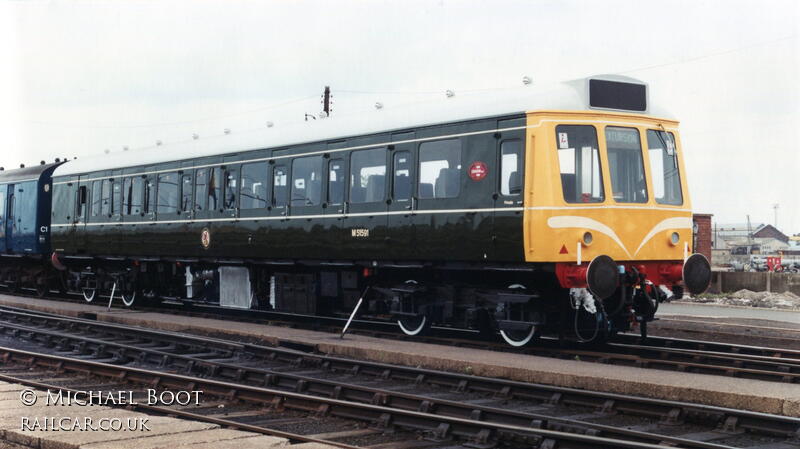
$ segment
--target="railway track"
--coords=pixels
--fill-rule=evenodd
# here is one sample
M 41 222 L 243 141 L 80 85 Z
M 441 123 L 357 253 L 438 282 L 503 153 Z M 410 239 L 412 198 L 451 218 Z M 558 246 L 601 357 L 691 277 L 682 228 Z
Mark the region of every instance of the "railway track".
M 473 421 L 473 428 L 463 421 L 441 421 L 425 415 L 424 421 L 432 424 L 425 428 L 413 423 L 419 416 L 400 413 L 400 420 L 387 410 L 376 418 L 372 409 L 351 417 L 381 428 L 397 425 L 404 432 L 421 432 L 431 440 L 454 438 L 474 444 L 522 444 L 544 447 L 557 432 L 638 444 L 693 448 L 747 447 L 746 441 L 759 441 L 751 447 L 763 447 L 764 441 L 790 448 L 800 429 L 798 419 L 727 409 L 546 386 L 345 359 L 291 349 L 241 344 L 223 340 L 152 331 L 104 323 L 3 310 L 0 315 L 4 337 L 48 347 L 52 352 L 109 363 L 122 370 L 122 364 L 149 367 L 162 374 L 167 371 L 228 385 L 227 395 L 234 386 L 266 389 L 255 402 L 271 401 L 281 392 L 387 408 L 398 412 L 414 412 Z M 8 349 L 8 360 L 49 366 L 54 360 Z M 566 442 L 559 440 L 558 447 L 646 447 L 642 446 L 604 446 L 611 442 L 596 440 L 588 446 L 585 440 L 568 438 Z M 633 419 L 636 423 L 626 428 L 612 422 Z M 532 428 L 548 432 L 520 433 L 519 428 Z M 102 374 L 111 377 L 121 375 L 103 367 Z M 727 446 L 718 442 L 741 441 L 746 443 Z M 451 433 L 464 426 L 473 429 L 462 433 Z M 11 324 L 8 319 L 12 314 L 18 322 Z M 336 403 L 343 410 L 352 410 L 344 404 Z M 212 384 L 209 389 L 222 388 L 219 384 Z M 310 401 L 287 396 L 283 399 Z
M 800 383 L 800 350 L 784 349 L 662 337 L 650 337 L 643 341 L 639 336 L 631 334 L 618 334 L 614 341 L 596 347 L 561 342 L 551 338 L 542 338 L 533 345 L 521 348 L 512 348 L 501 342 L 485 341 L 473 331 L 447 328 L 433 328 L 430 335 L 409 337 L 401 333 L 393 323 L 359 320 L 355 320 L 351 325 L 353 333 L 378 337 L 499 351 L 617 365 L 745 378 L 777 382 Z M 300 317 L 274 312 L 257 312 L 271 323 L 339 333 L 346 320 L 330 317 Z M 207 306 L 191 306 L 190 310 L 202 309 L 198 316 L 218 318 L 215 308 Z M 47 314 L 8 307 L 0 307 L 2 309 L 43 315 Z M 264 322 L 249 317 L 247 321 Z M 84 314 L 87 318 L 92 319 L 93 314 Z

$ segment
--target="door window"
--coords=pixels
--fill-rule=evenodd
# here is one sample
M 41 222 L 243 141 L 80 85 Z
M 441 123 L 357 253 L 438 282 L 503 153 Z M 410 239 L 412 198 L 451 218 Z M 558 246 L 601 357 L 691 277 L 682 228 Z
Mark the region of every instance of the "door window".
M 192 198 L 193 200 L 193 189 L 192 174 L 183 174 L 182 177 L 181 198 L 180 211 L 189 211 L 193 209 Z
M 111 192 L 112 182 L 109 180 L 102 180 L 102 196 L 101 200 L 100 211 L 101 215 L 105 216 L 109 216 L 111 212 L 111 208 L 112 198 Z
M 411 174 L 412 167 L 411 153 L 408 151 L 399 151 L 394 154 L 393 159 L 393 189 L 392 196 L 394 201 L 405 202 L 410 200 L 412 191 L 412 179 Z
M 344 164 L 342 159 L 331 159 L 328 164 L 329 177 L 328 180 L 328 203 L 331 205 L 340 205 L 344 202 L 345 184 Z
M 522 191 L 522 147 L 520 139 L 514 139 L 501 142 L 501 156 L 500 191 L 502 195 L 509 196 L 519 195 Z
M 235 170 L 225 170 L 225 193 L 224 208 L 229 210 L 236 208 L 236 201 L 238 194 L 238 178 L 237 174 Z
M 207 169 L 198 169 L 195 173 L 195 186 L 194 209 L 196 211 L 202 211 L 206 209 L 206 201 L 209 194 L 208 176 L 209 170 Z
M 273 192 L 272 203 L 274 207 L 285 207 L 287 204 L 288 191 L 287 186 L 288 178 L 288 174 L 285 166 L 276 166 L 273 170 Z

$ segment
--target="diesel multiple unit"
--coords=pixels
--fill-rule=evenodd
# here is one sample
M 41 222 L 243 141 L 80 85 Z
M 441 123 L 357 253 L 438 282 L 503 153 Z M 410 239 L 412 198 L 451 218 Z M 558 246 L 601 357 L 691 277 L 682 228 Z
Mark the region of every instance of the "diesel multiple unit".
M 328 119 L 284 130 L 277 127 L 241 136 L 232 135 L 0 173 L 0 281 L 11 288 L 34 287 L 42 295 L 51 289 L 81 293 L 87 302 L 116 291 L 126 306 L 166 298 L 309 315 L 346 316 L 363 296 L 362 318 L 396 321 L 403 331 L 413 336 L 434 325 L 476 329 L 521 347 L 543 331 L 578 340 L 601 340 L 618 331 L 651 321 L 666 290 L 700 292 L 708 286 L 711 268 L 702 255 L 692 254 L 692 219 L 677 122 L 654 113 L 648 102 L 648 86 L 633 79 L 607 76 L 575 81 L 505 101 L 500 98 L 480 104 L 448 99 L 446 106 L 394 113 L 379 111 L 375 120 Z

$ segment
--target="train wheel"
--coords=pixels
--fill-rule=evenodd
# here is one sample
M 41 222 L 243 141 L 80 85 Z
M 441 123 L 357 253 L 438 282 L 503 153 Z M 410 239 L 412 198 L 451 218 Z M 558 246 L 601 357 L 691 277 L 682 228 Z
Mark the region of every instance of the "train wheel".
M 400 318 L 397 321 L 399 327 L 403 333 L 409 336 L 415 336 L 421 334 L 429 325 L 429 321 L 425 315 L 416 315 L 412 316 L 408 316 Z
M 49 292 L 49 284 L 46 278 L 44 279 L 39 279 L 36 281 L 35 288 L 37 297 L 44 298 Z
M 500 334 L 505 342 L 514 347 L 521 347 L 526 345 L 532 341 L 536 335 L 536 328 L 533 324 L 527 330 L 515 330 L 511 331 L 500 330 Z
M 121 294 L 121 298 L 124 305 L 129 308 L 133 306 L 137 295 L 136 290 L 132 289 L 127 291 L 123 291 Z
M 88 288 L 84 287 L 82 290 L 83 296 L 86 301 L 90 303 L 95 299 L 96 295 L 96 289 L 94 288 Z

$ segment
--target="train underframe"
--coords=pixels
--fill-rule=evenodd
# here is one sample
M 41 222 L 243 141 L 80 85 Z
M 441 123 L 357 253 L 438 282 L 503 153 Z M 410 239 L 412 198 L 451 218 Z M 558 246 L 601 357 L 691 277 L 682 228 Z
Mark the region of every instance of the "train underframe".
M 414 336 L 424 334 L 432 325 L 474 330 L 488 338 L 499 336 L 512 346 L 524 346 L 542 335 L 557 336 L 561 339 L 582 342 L 603 342 L 616 333 L 639 327 L 645 337 L 647 322 L 652 321 L 660 303 L 667 298 L 667 293 L 633 266 L 618 270 L 622 265 L 605 265 L 606 271 L 593 274 L 605 280 L 600 294 L 587 286 L 567 288 L 561 286 L 569 282 L 556 264 L 537 264 L 488 268 L 468 265 L 328 264 L 273 263 L 269 264 L 144 259 L 85 258 L 54 257 L 48 260 L 32 258 L 3 258 L 0 268 L 0 283 L 11 290 L 31 288 L 41 297 L 53 290 L 80 294 L 89 303 L 114 295 L 125 306 L 152 305 L 166 299 L 209 304 L 241 309 L 271 310 L 300 315 L 319 315 L 348 318 L 363 297 L 358 313 L 359 318 L 395 322 L 404 333 Z M 673 284 L 672 290 L 679 298 L 682 294 L 682 287 Z

